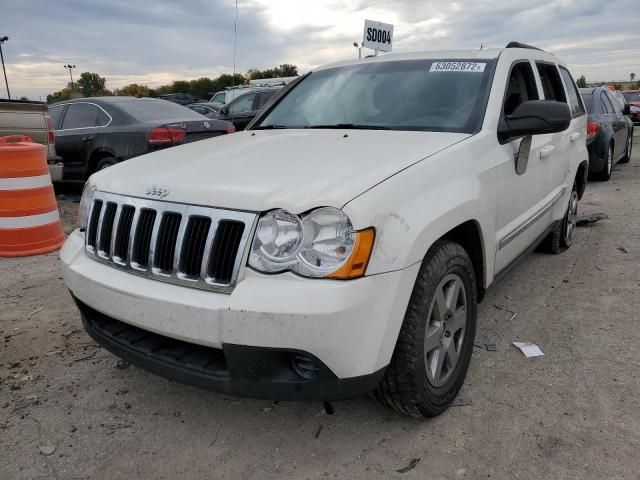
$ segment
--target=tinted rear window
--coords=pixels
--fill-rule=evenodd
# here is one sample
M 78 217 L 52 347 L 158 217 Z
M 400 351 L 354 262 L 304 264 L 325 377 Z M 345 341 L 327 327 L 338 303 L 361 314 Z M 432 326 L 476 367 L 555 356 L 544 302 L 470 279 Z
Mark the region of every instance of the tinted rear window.
M 163 100 L 147 99 L 138 99 L 127 102 L 121 102 L 117 104 L 118 108 L 140 121 L 169 120 L 202 120 L 202 115 L 178 104 Z

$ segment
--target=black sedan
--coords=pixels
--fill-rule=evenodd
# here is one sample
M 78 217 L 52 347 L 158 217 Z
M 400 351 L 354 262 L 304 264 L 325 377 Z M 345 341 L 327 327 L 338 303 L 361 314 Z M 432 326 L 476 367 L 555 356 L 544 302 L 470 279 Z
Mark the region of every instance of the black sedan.
M 247 92 L 236 98 L 219 111 L 218 119 L 232 121 L 237 131 L 244 130 L 247 126 L 265 105 L 282 87 L 277 87 L 253 88 L 247 90 Z
M 587 145 L 589 153 L 589 173 L 601 180 L 608 180 L 611 175 L 611 170 L 616 163 L 627 163 L 631 157 L 633 126 L 631 121 L 619 107 L 617 102 L 607 88 L 603 87 L 595 88 L 581 88 L 580 92 L 588 112 L 587 137 Z
M 235 131 L 232 123 L 222 120 L 210 119 L 183 106 L 158 99 L 127 97 L 92 97 L 75 99 L 51 105 L 49 109 L 52 118 L 56 136 L 56 150 L 63 160 L 64 167 L 63 180 L 84 180 L 94 172 L 131 158 L 159 149 L 213 137 Z

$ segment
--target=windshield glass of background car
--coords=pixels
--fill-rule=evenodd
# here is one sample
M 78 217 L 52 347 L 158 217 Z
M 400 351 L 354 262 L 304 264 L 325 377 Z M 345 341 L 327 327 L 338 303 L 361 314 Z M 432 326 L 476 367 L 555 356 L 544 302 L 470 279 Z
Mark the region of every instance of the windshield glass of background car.
M 494 62 L 490 60 L 473 61 L 423 60 L 373 62 L 333 68 L 312 73 L 282 98 L 256 128 L 265 128 L 271 126 L 294 128 L 330 127 L 334 125 L 354 124 L 361 127 L 472 133 L 480 128 L 483 119 Z
M 202 115 L 187 108 L 181 105 L 164 100 L 146 99 L 137 99 L 129 101 L 121 102 L 117 103 L 118 108 L 140 121 L 169 120 L 202 120 Z

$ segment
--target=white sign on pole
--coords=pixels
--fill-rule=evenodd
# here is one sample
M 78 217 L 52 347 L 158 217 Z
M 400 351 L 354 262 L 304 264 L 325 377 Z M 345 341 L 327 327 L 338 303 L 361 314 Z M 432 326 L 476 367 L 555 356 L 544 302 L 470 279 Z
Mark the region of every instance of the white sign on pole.
M 390 52 L 392 48 L 393 30 L 394 26 L 392 24 L 388 24 L 376 21 L 366 20 L 365 19 L 363 41 L 363 47 L 369 48 L 377 51 Z

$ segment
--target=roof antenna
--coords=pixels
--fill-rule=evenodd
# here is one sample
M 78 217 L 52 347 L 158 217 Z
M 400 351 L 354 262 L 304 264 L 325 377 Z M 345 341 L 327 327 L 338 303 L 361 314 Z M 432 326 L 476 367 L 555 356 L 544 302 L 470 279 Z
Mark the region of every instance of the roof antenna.
M 237 0 L 235 0 L 235 9 L 234 32 L 234 38 L 233 61 L 233 68 L 232 87 L 235 87 L 236 67 L 236 56 L 237 34 Z

